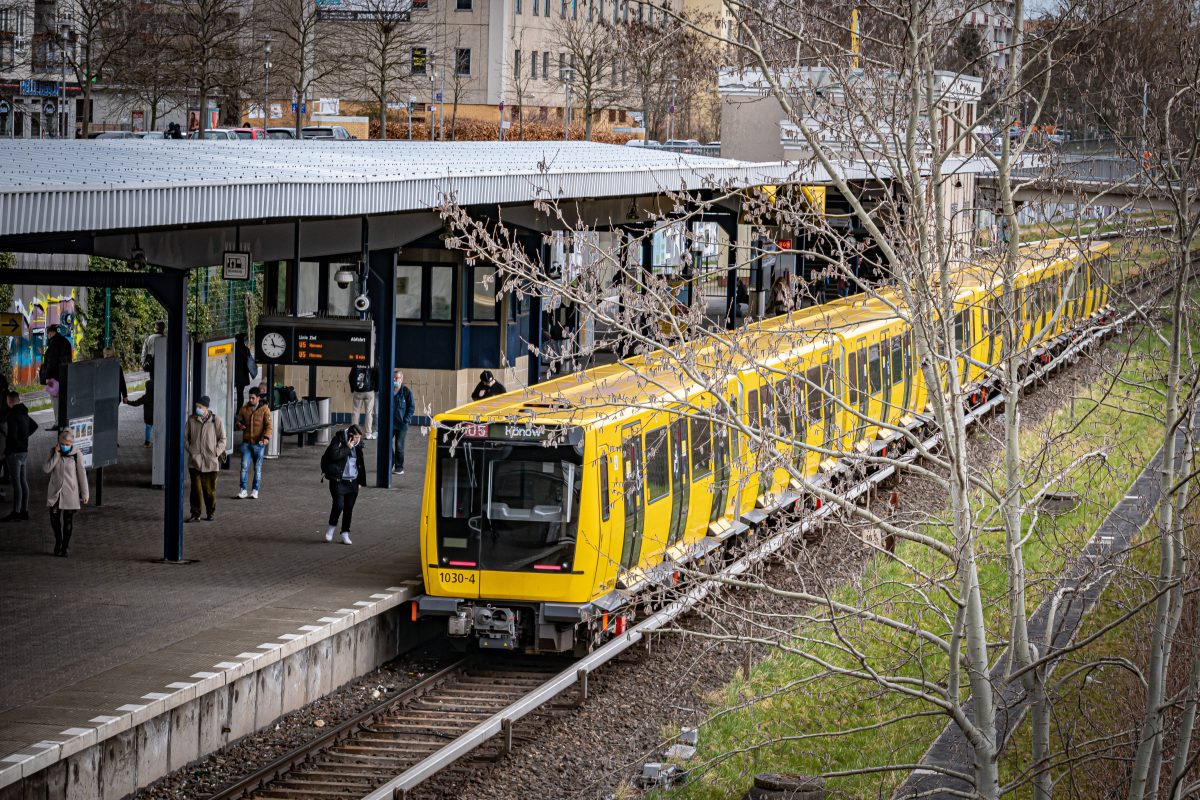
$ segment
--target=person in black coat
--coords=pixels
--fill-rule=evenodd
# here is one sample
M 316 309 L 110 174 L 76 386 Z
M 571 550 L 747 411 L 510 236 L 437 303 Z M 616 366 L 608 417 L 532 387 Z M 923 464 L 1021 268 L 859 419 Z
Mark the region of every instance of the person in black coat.
M 503 384 L 496 380 L 492 372 L 488 370 L 481 371 L 479 382 L 471 393 L 471 400 L 479 400 L 503 394 L 507 391 Z
M 154 400 L 153 379 L 147 379 L 142 396 L 135 400 L 126 402 L 131 406 L 143 406 L 143 418 L 145 426 L 145 436 L 144 447 L 148 448 L 152 446 L 152 437 L 154 418 Z
M 2 521 L 29 521 L 29 506 L 30 492 L 27 469 L 30 436 L 39 429 L 37 423 L 31 419 L 27 408 L 20 400 L 20 395 L 15 391 L 9 390 L 5 398 L 8 409 L 6 420 L 7 430 L 4 453 L 13 493 L 13 511 Z
M 321 458 L 321 468 L 324 479 L 328 480 L 332 501 L 325 541 L 332 542 L 341 516 L 341 542 L 346 545 L 352 544 L 350 537 L 353 509 L 357 499 L 359 487 L 366 485 L 366 467 L 362 448 L 363 434 L 358 425 L 351 425 L 334 436 Z
M 55 385 L 51 395 L 55 425 L 66 424 L 60 416 L 61 399 L 58 386 L 65 376 L 67 367 L 73 359 L 71 343 L 60 333 L 58 325 L 51 325 L 46 328 L 47 342 L 39 372 L 40 384 L 49 386 L 52 380 Z

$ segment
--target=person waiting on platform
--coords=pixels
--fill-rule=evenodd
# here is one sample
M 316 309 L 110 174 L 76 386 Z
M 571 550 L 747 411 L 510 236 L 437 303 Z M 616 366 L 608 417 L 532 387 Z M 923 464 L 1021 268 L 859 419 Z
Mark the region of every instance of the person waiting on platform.
M 480 379 L 473 391 L 471 395 L 471 400 L 479 400 L 503 394 L 508 390 L 499 382 L 495 378 L 492 372 L 488 370 L 483 370 L 480 375 Z
M 13 510 L 2 521 L 28 521 L 30 492 L 27 469 L 28 450 L 30 436 L 38 431 L 38 425 L 29 415 L 28 408 L 22 403 L 18 392 L 9 389 L 5 398 L 7 406 L 5 448 L 4 453 L 10 481 L 13 491 Z
M 58 325 L 51 325 L 46 328 L 47 341 L 39 372 L 39 382 L 46 387 L 52 401 L 55 423 L 58 421 L 61 400 L 59 396 L 59 385 L 65 376 L 67 367 L 73 360 L 72 344 L 60 333 Z
M 216 503 L 216 480 L 221 464 L 226 458 L 226 436 L 222 420 L 210 411 L 210 398 L 202 395 L 195 403 L 193 414 L 189 417 L 185 429 L 185 447 L 188 469 L 191 480 L 190 515 L 186 522 L 195 522 L 199 520 L 202 500 L 206 513 L 205 519 L 210 521 L 214 518 Z
M 398 369 L 394 371 L 393 394 L 393 427 L 392 438 L 393 460 L 393 472 L 400 475 L 404 474 L 405 455 L 405 445 L 408 428 L 412 421 L 415 411 L 415 402 L 411 391 L 408 386 L 404 385 L 404 373 Z
M 242 452 L 239 499 L 247 498 L 247 477 L 252 462 L 254 470 L 250 498 L 258 499 L 261 485 L 263 461 L 272 432 L 272 412 L 261 400 L 260 389 L 251 386 L 247 402 L 239 409 L 234 427 L 242 432 Z
M 82 454 L 74 448 L 73 435 L 70 429 L 64 429 L 59 435 L 56 447 L 51 452 L 43 468 L 49 478 L 47 490 L 47 501 L 52 529 L 55 537 L 54 556 L 68 557 L 68 548 L 73 532 L 74 514 L 89 502 L 89 488 Z
M 325 542 L 332 542 L 341 518 L 341 542 L 346 545 L 352 545 L 350 534 L 354 506 L 357 500 L 359 487 L 366 485 L 366 470 L 362 446 L 363 436 L 359 427 L 353 424 L 334 436 L 321 458 L 321 468 L 324 479 L 328 480 L 331 497 L 331 508 L 325 538 Z
M 141 356 L 142 369 L 152 375 L 153 371 L 155 346 L 158 339 L 165 337 L 166 326 L 164 321 L 155 321 L 155 331 L 148 335 L 144 341 Z
M 129 406 L 141 406 L 143 410 L 143 417 L 145 432 L 143 447 L 148 448 L 152 447 L 152 439 L 154 419 L 154 391 L 152 378 L 147 378 L 143 395 L 134 401 L 126 401 Z
M 357 365 L 351 368 L 348 378 L 348 382 L 352 395 L 352 421 L 358 423 L 360 413 L 365 417 L 362 430 L 366 439 L 376 439 L 374 421 L 376 394 L 378 381 L 375 370 L 361 365 Z

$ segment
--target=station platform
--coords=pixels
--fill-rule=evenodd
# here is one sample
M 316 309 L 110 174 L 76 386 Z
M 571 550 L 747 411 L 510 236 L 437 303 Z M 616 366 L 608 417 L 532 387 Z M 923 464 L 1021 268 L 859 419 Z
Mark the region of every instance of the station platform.
M 54 433 L 42 430 L 30 441 L 31 521 L 0 523 L 0 757 L 0 797 L 120 797 L 328 692 L 391 657 L 403 635 L 402 606 L 419 589 L 418 524 L 427 440 L 416 427 L 409 431 L 405 475 L 395 477 L 393 490 L 363 488 L 355 512 L 351 546 L 323 541 L 330 499 L 318 467 L 322 446 L 297 447 L 295 436 L 284 439 L 279 458 L 266 460 L 260 500 L 238 500 L 239 452 L 218 478 L 216 519 L 184 525 L 185 564 L 162 564 L 162 491 L 150 487 L 151 450 L 143 447 L 142 409 L 120 406 L 120 464 L 105 470 L 103 506 L 95 507 L 94 472 L 89 471 L 93 504 L 78 513 L 68 559 L 54 557 L 41 467 L 55 442 Z M 6 485 L 0 516 L 11 510 L 11 491 Z M 49 410 L 32 414 L 43 427 L 51 422 Z M 378 441 L 368 441 L 366 455 L 371 465 Z

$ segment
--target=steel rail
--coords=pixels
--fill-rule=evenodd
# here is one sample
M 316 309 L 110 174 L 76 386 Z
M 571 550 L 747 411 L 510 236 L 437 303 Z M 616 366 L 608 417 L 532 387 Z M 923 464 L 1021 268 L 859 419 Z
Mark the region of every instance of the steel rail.
M 579 682 L 586 682 L 587 675 L 657 630 L 683 615 L 705 599 L 717 582 L 705 581 L 692 587 L 682 596 L 552 678 L 533 691 L 494 715 L 390 781 L 364 796 L 361 800 L 403 800 L 412 789 L 499 734 L 511 735 L 512 724 L 531 713 Z M 720 577 L 734 577 L 744 573 L 810 530 L 840 507 L 824 503 L 821 509 L 808 513 L 805 519 L 783 530 L 717 573 Z M 1042 378 L 1123 325 L 1138 312 L 1131 312 L 1121 317 L 1094 327 L 1070 343 L 1050 361 L 1035 368 L 1020 383 L 1022 389 Z M 853 501 L 894 474 L 899 466 L 894 462 L 870 474 L 843 493 L 843 500 Z M 975 423 L 1006 401 L 1006 395 L 996 394 L 964 415 L 968 426 Z M 934 448 L 944 437 L 937 431 L 922 442 L 922 449 Z M 913 448 L 898 458 L 900 463 L 912 463 L 921 452 Z
M 351 736 L 376 717 L 395 705 L 407 702 L 425 693 L 456 672 L 465 668 L 474 658 L 468 657 L 435 672 L 419 682 L 347 719 L 319 737 L 284 755 L 233 784 L 209 796 L 207 800 L 235 800 L 259 789 L 289 772 L 313 755 L 330 747 Z

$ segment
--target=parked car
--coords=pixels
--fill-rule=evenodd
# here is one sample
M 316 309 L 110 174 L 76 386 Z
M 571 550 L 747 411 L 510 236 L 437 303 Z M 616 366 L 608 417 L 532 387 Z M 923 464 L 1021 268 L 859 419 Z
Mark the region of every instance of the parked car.
M 633 139 L 626 142 L 626 146 L 635 146 L 639 147 L 644 146 L 658 146 L 661 144 L 656 140 Z
M 144 131 L 142 132 L 138 132 L 134 134 L 135 138 L 146 140 L 164 140 L 167 138 L 165 133 L 161 131 Z
M 89 139 L 132 139 L 137 138 L 133 132 L 127 131 L 103 131 L 97 133 L 89 134 Z
M 276 127 L 274 128 L 268 128 L 266 132 L 268 139 L 285 140 L 293 140 L 296 138 L 293 129 Z
M 667 146 L 680 147 L 697 147 L 701 146 L 699 141 L 694 139 L 671 139 L 663 143 Z
M 239 140 L 264 140 L 268 138 L 266 132 L 262 129 L 246 127 L 233 129 L 233 132 Z
M 237 141 L 240 139 L 232 129 L 226 129 L 215 128 L 204 131 L 204 140 L 233 141 Z M 199 138 L 199 131 L 192 131 L 187 134 L 187 138 L 195 140 Z
M 306 140 L 310 139 L 315 140 L 351 140 L 355 138 L 342 126 L 307 126 L 301 129 L 301 138 Z

